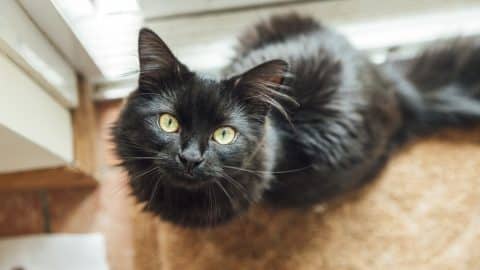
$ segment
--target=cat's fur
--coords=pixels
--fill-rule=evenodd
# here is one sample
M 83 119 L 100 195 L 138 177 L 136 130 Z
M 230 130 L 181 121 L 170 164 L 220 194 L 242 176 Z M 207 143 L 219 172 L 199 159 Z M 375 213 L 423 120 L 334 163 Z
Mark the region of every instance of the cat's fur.
M 480 76 L 476 75 L 480 67 L 480 42 L 473 40 L 456 40 L 428 50 L 412 61 L 396 65 L 377 66 L 369 61 L 366 56 L 352 47 L 345 38 L 311 19 L 291 14 L 271 18 L 254 26 L 240 36 L 236 56 L 225 70 L 221 80 L 207 78 L 191 71 L 177 60 L 165 44 L 153 32 L 143 29 L 140 34 L 139 49 L 141 71 L 138 89 L 130 96 L 113 131 L 117 152 L 130 176 L 130 184 L 137 199 L 146 203 L 146 208 L 166 220 L 185 226 L 197 227 L 217 225 L 230 220 L 248 209 L 251 204 L 263 200 L 278 206 L 303 207 L 325 200 L 360 186 L 373 178 L 395 148 L 411 136 L 427 134 L 443 127 L 457 125 L 463 126 L 480 121 Z M 202 156 L 205 160 L 197 169 L 193 177 L 186 176 L 181 163 L 176 158 L 177 154 L 185 151 Z M 219 145 L 211 139 L 212 131 L 221 124 L 235 127 L 239 135 L 231 145 Z M 169 112 L 178 118 L 181 128 L 178 133 L 164 133 L 157 125 L 158 114 Z

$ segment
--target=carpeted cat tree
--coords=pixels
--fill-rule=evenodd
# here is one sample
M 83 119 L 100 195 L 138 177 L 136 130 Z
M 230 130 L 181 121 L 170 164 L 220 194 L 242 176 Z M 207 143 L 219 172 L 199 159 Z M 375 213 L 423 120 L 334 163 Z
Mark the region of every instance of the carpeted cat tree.
M 406 269 L 410 270 L 425 269 L 480 269 L 480 127 L 466 131 L 446 131 L 436 136 L 414 142 L 396 154 L 375 181 L 363 189 L 343 199 L 316 206 L 308 209 L 282 210 L 259 206 L 251 210 L 248 214 L 228 225 L 206 231 L 183 229 L 160 221 L 158 236 L 162 270 L 217 269 L 254 269 L 335 270 L 348 269 L 363 270 Z

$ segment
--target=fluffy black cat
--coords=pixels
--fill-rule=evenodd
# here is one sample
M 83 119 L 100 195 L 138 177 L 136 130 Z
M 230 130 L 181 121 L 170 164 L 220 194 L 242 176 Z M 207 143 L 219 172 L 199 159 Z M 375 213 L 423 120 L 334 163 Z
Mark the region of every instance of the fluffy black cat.
M 213 226 L 224 223 L 239 215 L 260 199 L 280 207 L 301 207 L 314 204 L 354 189 L 371 180 L 394 149 L 411 137 L 427 134 L 446 126 L 466 126 L 480 121 L 480 42 L 473 40 L 454 40 L 429 49 L 411 61 L 396 65 L 375 65 L 364 55 L 351 46 L 345 38 L 310 18 L 289 13 L 261 22 L 240 36 L 236 57 L 224 71 L 222 79 L 212 79 L 191 71 L 175 57 L 165 43 L 149 29 L 141 30 L 139 40 L 140 75 L 138 88 L 129 98 L 113 131 L 117 152 L 130 176 L 130 184 L 137 199 L 146 203 L 146 209 L 173 223 L 190 227 Z

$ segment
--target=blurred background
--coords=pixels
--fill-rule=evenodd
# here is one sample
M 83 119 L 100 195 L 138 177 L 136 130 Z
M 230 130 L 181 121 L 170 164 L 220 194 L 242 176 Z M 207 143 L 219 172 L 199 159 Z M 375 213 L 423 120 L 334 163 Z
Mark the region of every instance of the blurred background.
M 293 11 L 316 18 L 345 35 L 358 49 L 363 51 L 376 63 L 407 60 L 428 44 L 455 37 L 480 35 L 480 0 L 389 0 L 238 0 L 0 0 L 0 269 L 257 269 L 461 269 L 480 269 L 480 151 L 480 131 L 464 132 L 451 131 L 425 140 L 399 154 L 375 184 L 347 203 L 318 206 L 308 210 L 276 210 L 260 208 L 231 225 L 206 232 L 184 230 L 172 226 L 141 212 L 129 194 L 124 173 L 118 168 L 108 139 L 109 128 L 116 119 L 124 98 L 135 89 L 138 67 L 136 43 L 140 27 L 150 27 L 167 43 L 180 60 L 196 71 L 215 74 L 230 60 L 238 33 L 253 23 L 269 16 Z

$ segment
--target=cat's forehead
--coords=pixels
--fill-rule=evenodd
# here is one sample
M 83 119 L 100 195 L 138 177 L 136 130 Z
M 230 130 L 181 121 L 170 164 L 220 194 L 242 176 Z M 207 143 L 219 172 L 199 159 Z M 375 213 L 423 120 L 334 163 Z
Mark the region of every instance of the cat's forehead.
M 189 93 L 188 94 L 193 95 L 200 96 L 198 97 L 205 96 L 214 96 L 220 92 L 222 91 L 223 86 L 222 82 L 210 77 L 201 76 L 196 76 L 191 80 L 190 80 L 188 84 L 185 85 L 186 89 Z
M 222 82 L 211 78 L 197 78 L 189 83 L 182 86 L 181 90 L 177 92 L 174 104 L 174 112 L 180 119 L 178 120 L 191 125 L 216 125 L 237 120 L 241 114 L 241 106 L 232 98 Z

